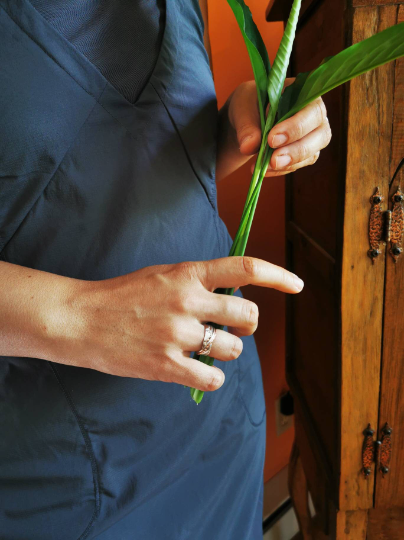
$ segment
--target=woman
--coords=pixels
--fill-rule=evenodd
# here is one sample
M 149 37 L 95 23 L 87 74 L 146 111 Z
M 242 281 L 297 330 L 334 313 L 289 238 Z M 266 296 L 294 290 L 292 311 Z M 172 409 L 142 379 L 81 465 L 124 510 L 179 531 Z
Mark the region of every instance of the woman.
M 260 133 L 254 83 L 239 86 L 218 114 L 210 67 L 203 43 L 203 22 L 197 0 L 89 2 L 38 0 L 0 0 L 1 121 L 0 134 L 0 274 L 1 278 L 0 413 L 0 492 L 1 536 L 7 540 L 138 539 L 147 540 L 224 539 L 241 540 L 262 538 L 262 473 L 265 445 L 265 410 L 260 367 L 253 335 L 258 323 L 258 307 L 238 293 L 232 298 L 212 293 L 217 288 L 254 284 L 296 294 L 304 287 L 299 278 L 267 262 L 246 257 L 226 258 L 232 241 L 217 212 L 216 181 L 241 165 L 257 151 Z M 275 148 L 268 177 L 281 174 L 314 162 L 331 135 L 321 99 L 271 131 L 268 142 Z M 208 321 L 230 326 L 231 332 L 217 331 L 210 352 L 221 365 L 209 367 L 189 357 L 201 348 Z M 210 392 L 197 407 L 183 385 Z

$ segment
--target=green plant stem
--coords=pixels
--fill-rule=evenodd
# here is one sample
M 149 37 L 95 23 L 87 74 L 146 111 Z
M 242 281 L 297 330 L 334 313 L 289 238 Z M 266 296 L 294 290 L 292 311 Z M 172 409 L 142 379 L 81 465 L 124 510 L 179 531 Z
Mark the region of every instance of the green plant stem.
M 263 180 L 265 176 L 273 150 L 267 146 L 266 141 L 268 139 L 263 137 L 263 150 L 260 156 L 259 163 L 255 170 L 259 171 L 252 179 L 246 204 L 244 209 L 243 216 L 237 234 L 230 251 L 229 256 L 244 255 L 259 195 Z M 193 387 L 190 391 L 192 399 L 198 404 L 203 399 L 204 392 Z M 200 356 L 194 353 L 194 358 L 210 366 L 213 366 L 214 358 L 202 355 Z M 221 294 L 234 295 L 234 288 L 228 288 L 215 291 Z M 221 331 L 224 327 L 221 325 L 211 324 Z
M 246 201 L 238 230 L 228 256 L 243 256 L 245 251 L 260 191 L 273 151 L 268 145 L 268 134 L 275 121 L 276 111 L 270 109 L 268 115 L 264 131 L 262 137 L 260 148 L 247 195 Z M 198 404 L 203 398 L 204 392 L 194 388 L 190 390 L 192 399 Z M 195 352 L 193 358 L 198 360 L 210 366 L 213 365 L 214 359 L 209 356 L 200 356 Z M 228 288 L 214 291 L 221 294 L 234 295 L 234 288 Z M 222 330 L 223 326 L 211 323 L 215 327 Z

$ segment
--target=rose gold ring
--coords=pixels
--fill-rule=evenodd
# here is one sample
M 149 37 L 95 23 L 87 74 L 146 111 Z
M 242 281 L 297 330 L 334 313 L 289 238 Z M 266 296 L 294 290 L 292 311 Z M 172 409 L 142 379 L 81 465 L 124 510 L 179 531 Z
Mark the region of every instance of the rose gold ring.
M 208 325 L 205 325 L 205 331 L 201 349 L 197 353 L 198 355 L 202 355 L 209 356 L 212 346 L 214 340 L 216 336 L 216 328 L 211 325 L 206 324 Z

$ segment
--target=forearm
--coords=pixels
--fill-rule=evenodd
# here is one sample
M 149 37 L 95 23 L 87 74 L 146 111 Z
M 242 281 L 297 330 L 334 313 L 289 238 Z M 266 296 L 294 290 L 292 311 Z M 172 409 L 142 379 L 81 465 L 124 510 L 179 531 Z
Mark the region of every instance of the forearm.
M 229 118 L 229 99 L 219 111 L 218 128 L 217 156 L 216 167 L 216 181 L 219 181 L 227 176 L 236 170 L 249 160 L 251 156 L 240 154 L 240 146 L 237 137 L 236 131 L 230 123 Z
M 72 279 L 0 261 L 0 356 L 16 356 L 31 357 L 43 359 L 52 359 L 56 344 L 68 330 L 69 292 L 79 281 Z

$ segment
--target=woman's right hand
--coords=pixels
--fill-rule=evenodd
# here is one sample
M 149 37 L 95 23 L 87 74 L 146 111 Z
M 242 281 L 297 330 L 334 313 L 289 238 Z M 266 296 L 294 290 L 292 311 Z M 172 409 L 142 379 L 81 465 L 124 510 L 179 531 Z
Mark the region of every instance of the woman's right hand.
M 249 257 L 228 257 L 206 261 L 150 266 L 120 277 L 95 282 L 72 280 L 65 306 L 65 317 L 57 316 L 59 331 L 53 331 L 52 361 L 84 367 L 119 376 L 178 383 L 205 391 L 217 390 L 224 383 L 224 373 L 216 366 L 208 366 L 190 357 L 190 353 L 200 349 L 204 335 L 204 322 L 212 322 L 231 327 L 233 333 L 218 330 L 211 352 L 212 357 L 224 361 L 236 359 L 242 351 L 243 344 L 239 336 L 252 335 L 258 326 L 258 308 L 256 304 L 243 298 L 213 293 L 216 288 L 237 287 L 249 284 L 272 288 L 289 293 L 298 293 L 303 287 L 303 282 L 286 270 L 262 260 Z M 69 321 L 66 334 L 66 316 Z

